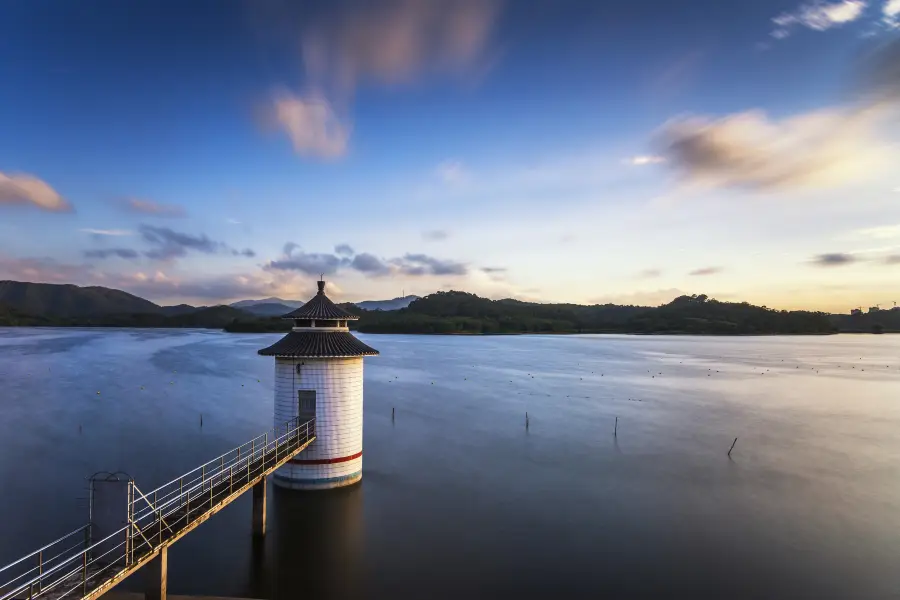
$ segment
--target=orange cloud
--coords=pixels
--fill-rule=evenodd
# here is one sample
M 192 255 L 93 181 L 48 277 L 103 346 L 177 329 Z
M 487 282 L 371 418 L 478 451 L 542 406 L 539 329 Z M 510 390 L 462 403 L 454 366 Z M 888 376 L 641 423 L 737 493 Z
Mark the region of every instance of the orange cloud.
M 42 210 L 52 212 L 69 212 L 73 210 L 71 204 L 67 201 L 48 184 L 39 178 L 26 174 L 18 174 L 6 175 L 0 172 L 0 205 L 32 205 Z

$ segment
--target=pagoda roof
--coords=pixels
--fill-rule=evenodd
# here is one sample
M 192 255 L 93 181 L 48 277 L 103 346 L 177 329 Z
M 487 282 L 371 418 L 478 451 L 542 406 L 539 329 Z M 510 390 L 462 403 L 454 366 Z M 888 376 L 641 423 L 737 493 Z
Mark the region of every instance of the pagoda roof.
M 258 355 L 269 356 L 322 358 L 355 357 L 379 355 L 379 352 L 359 340 L 348 331 L 317 331 L 311 329 L 302 331 L 293 331 L 274 344 L 258 351 Z
M 358 320 L 359 317 L 348 312 L 338 306 L 324 294 L 325 281 L 317 281 L 318 291 L 315 296 L 301 307 L 281 317 L 285 319 L 336 320 Z

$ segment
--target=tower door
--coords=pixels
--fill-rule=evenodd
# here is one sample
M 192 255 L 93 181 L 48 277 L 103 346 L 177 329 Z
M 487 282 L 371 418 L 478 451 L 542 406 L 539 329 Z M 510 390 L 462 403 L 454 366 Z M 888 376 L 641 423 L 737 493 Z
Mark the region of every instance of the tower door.
M 298 410 L 299 422 L 302 423 L 308 420 L 316 417 L 316 390 L 298 390 Z

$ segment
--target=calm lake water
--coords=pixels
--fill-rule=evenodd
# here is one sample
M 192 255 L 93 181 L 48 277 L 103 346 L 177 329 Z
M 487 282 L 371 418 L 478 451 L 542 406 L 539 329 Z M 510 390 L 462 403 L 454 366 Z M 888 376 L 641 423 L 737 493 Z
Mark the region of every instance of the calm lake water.
M 761 337 L 748 338 L 589 336 L 462 337 L 358 336 L 383 353 L 366 361 L 364 478 L 361 486 L 333 492 L 300 493 L 269 489 L 269 534 L 261 547 L 252 545 L 250 499 L 248 494 L 172 547 L 169 558 L 169 591 L 264 598 L 425 597 L 469 597 L 886 598 L 900 595 L 900 336 Z M 127 471 L 143 489 L 153 488 L 271 427 L 274 360 L 255 354 L 280 336 L 182 330 L 0 329 L 0 564 L 8 562 L 87 521 L 86 478 L 98 470 Z M 140 573 L 125 583 L 140 590 Z M 726 454 L 735 436 L 739 439 L 730 460 Z

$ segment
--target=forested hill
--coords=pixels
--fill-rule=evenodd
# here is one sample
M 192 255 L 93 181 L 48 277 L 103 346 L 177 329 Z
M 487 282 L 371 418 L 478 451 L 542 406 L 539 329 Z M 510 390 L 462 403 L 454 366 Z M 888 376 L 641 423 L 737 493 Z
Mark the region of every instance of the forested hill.
M 161 307 L 147 300 L 120 290 L 96 286 L 84 287 L 67 284 L 51 284 L 11 281 L 0 281 L 0 304 L 12 310 L 43 318 L 73 318 L 118 313 L 155 313 L 160 311 Z
M 747 335 L 754 334 L 820 334 L 841 331 L 865 332 L 900 331 L 900 310 L 875 311 L 854 316 L 805 311 L 780 311 L 743 303 L 722 302 L 703 295 L 681 296 L 660 307 L 528 303 L 509 299 L 492 301 L 463 291 L 440 292 L 416 299 L 406 308 L 391 311 L 379 310 L 367 311 L 353 304 L 341 304 L 344 309 L 361 317 L 350 325 L 361 332 L 382 333 L 492 334 L 539 333 L 623 333 Z M 287 331 L 292 325 L 290 320 L 247 312 L 230 306 L 195 307 L 185 306 L 161 307 L 146 300 L 117 290 L 0 282 L 0 326 L 82 326 L 223 328 L 235 332 Z
M 360 320 L 350 325 L 361 332 L 378 333 L 499 334 L 530 333 L 678 333 L 732 335 L 741 334 L 823 334 L 838 331 L 826 313 L 802 311 L 779 311 L 742 303 L 721 302 L 704 296 L 682 296 L 663 306 L 651 307 L 612 305 L 540 304 L 507 299 L 494 301 L 464 292 L 451 291 L 436 293 L 414 301 L 405 309 L 390 312 L 362 310 L 352 305 L 341 305 L 347 310 L 360 316 Z M 251 321 L 237 321 L 225 328 L 231 331 L 281 331 L 289 328 L 291 323 L 281 320 L 270 319 Z
M 40 315 L 28 313 L 0 303 L 0 326 L 106 327 L 173 328 L 199 328 L 222 329 L 231 324 L 239 321 L 243 322 L 252 321 L 254 317 L 249 313 L 227 306 L 206 307 L 170 314 L 155 312 L 123 313 L 100 314 L 68 317 Z
M 734 334 L 805 333 L 834 333 L 835 328 L 825 313 L 801 311 L 779 311 L 742 303 L 719 302 L 704 295 L 678 297 L 668 304 L 658 307 L 612 305 L 539 304 L 510 300 L 494 301 L 463 292 L 450 291 L 433 294 L 415 301 L 406 309 L 389 313 L 365 313 L 359 323 L 359 330 L 365 332 L 490 333 L 557 332 L 684 333 Z

